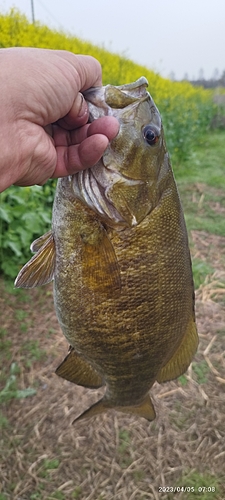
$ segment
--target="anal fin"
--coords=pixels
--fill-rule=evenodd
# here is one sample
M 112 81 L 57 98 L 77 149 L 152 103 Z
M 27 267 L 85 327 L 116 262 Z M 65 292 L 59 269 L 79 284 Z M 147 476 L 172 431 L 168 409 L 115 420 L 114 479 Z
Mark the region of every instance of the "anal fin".
M 166 365 L 162 368 L 157 376 L 157 382 L 160 383 L 175 379 L 182 375 L 186 371 L 192 360 L 195 353 L 196 353 L 198 345 L 198 336 L 195 321 L 191 319 L 186 332 L 184 336 L 180 345 Z
M 102 378 L 94 369 L 91 365 L 75 352 L 74 348 L 71 348 L 70 352 L 56 370 L 56 374 L 61 377 L 71 382 L 84 387 L 91 388 L 98 388 L 105 384 Z

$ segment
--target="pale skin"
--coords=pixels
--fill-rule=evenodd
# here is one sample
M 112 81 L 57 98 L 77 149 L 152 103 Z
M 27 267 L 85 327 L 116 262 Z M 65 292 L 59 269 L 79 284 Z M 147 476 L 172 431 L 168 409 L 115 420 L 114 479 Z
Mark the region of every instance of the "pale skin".
M 21 186 L 27 186 L 35 184 L 43 184 L 49 179 L 70 175 L 80 170 L 91 167 L 100 159 L 108 145 L 109 141 L 118 134 L 119 124 L 114 117 L 103 117 L 96 120 L 92 123 L 88 123 L 89 114 L 87 104 L 82 96 L 81 92 L 91 87 L 102 85 L 100 62 L 90 56 L 76 55 L 70 52 L 43 49 L 23 48 L 11 48 L 9 49 L 0 49 L 0 160 L 0 192 L 13 184 Z

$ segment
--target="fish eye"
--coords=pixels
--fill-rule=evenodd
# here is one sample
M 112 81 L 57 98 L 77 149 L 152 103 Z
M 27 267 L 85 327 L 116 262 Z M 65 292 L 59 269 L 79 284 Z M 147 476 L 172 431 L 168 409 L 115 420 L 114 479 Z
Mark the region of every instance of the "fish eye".
M 145 140 L 148 144 L 152 146 L 156 144 L 158 142 L 159 138 L 159 129 L 153 125 L 146 125 L 143 129 L 143 135 Z

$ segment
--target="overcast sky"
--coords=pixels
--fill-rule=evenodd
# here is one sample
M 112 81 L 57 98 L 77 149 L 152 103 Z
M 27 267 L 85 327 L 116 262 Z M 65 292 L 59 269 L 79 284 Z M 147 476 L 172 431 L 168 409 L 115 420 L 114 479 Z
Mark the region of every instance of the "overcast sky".
M 119 53 L 158 72 L 163 76 L 170 76 L 173 71 L 177 79 L 182 79 L 187 72 L 189 79 L 198 78 L 201 68 L 206 78 L 212 77 L 217 68 L 220 74 L 225 70 L 225 0 L 112 0 L 33 0 L 34 5 L 35 19 L 53 28 L 60 29 L 104 47 L 108 50 Z M 10 7 L 15 6 L 31 20 L 31 0 L 0 0 L 0 12 L 7 12 Z

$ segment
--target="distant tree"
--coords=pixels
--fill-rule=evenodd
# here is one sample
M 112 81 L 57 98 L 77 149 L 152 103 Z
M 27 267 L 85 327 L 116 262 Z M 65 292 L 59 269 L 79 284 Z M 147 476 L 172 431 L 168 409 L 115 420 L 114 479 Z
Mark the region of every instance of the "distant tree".
M 219 77 L 219 72 L 218 68 L 215 68 L 213 72 L 212 78 L 214 81 L 218 81 Z
M 204 72 L 203 68 L 200 68 L 199 73 L 199 75 L 198 80 L 201 81 L 205 80 L 204 76 Z
M 169 75 L 169 79 L 172 81 L 175 81 L 176 77 L 175 76 L 175 72 L 173 71 L 171 71 Z
M 189 81 L 194 85 L 198 86 L 202 86 L 205 88 L 215 88 L 219 86 L 225 87 L 225 71 L 224 69 L 222 73 L 220 77 L 219 75 L 220 73 L 218 69 L 219 68 L 215 68 L 213 72 L 213 76 L 211 78 L 207 79 L 204 78 L 204 71 L 202 67 L 199 71 L 199 76 L 197 79 L 193 76 Z M 184 77 L 183 81 L 184 80 L 186 76 L 186 72 Z
M 188 73 L 186 72 L 185 71 L 183 78 L 184 81 L 188 81 L 189 79 Z
M 222 73 L 222 74 L 219 80 L 219 85 L 225 87 L 225 69 Z

